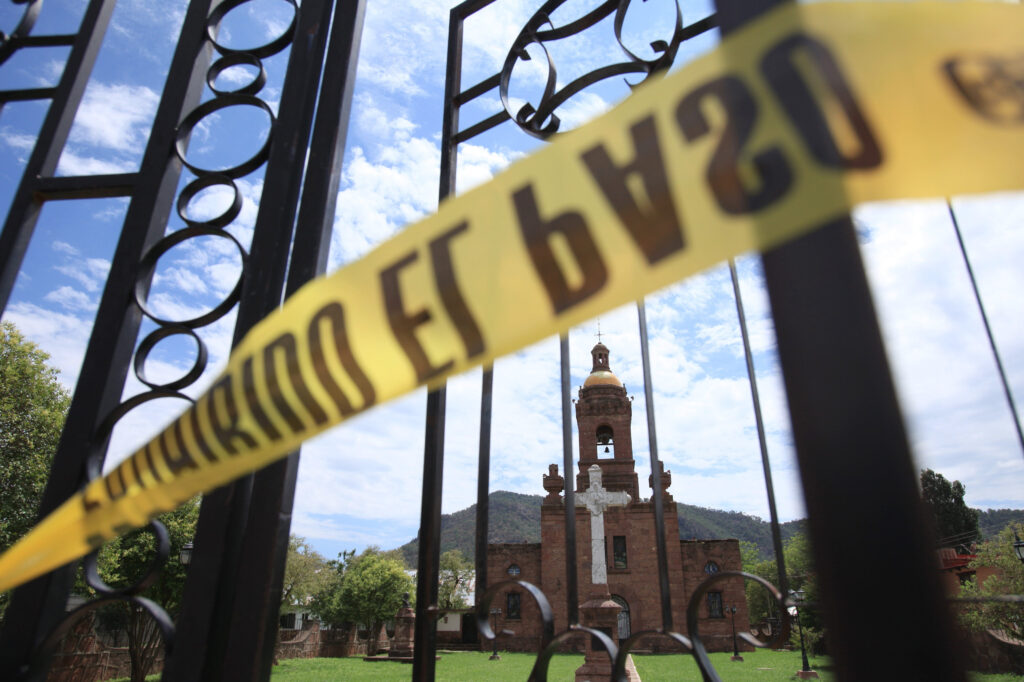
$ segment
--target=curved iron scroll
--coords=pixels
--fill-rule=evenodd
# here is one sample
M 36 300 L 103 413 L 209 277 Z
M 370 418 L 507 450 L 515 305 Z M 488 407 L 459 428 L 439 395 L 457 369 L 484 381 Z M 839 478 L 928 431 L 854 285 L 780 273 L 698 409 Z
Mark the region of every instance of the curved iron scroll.
M 622 38 L 623 25 L 632 0 L 607 0 L 584 16 L 563 26 L 556 27 L 549 16 L 566 0 L 548 0 L 529 20 L 512 45 L 500 73 L 499 93 L 503 107 L 511 119 L 523 130 L 534 137 L 545 139 L 558 132 L 562 120 L 554 113 L 558 107 L 586 88 L 608 78 L 635 73 L 644 74 L 643 78 L 636 84 L 628 84 L 631 88 L 670 67 L 683 37 L 682 13 L 676 1 L 675 25 L 669 40 L 658 40 L 651 43 L 651 48 L 659 55 L 654 59 L 643 59 L 627 48 Z M 557 69 L 545 44 L 579 34 L 614 13 L 614 37 L 628 60 L 593 70 L 557 89 Z M 532 60 L 526 49 L 534 43 L 543 51 L 547 65 L 548 74 L 541 100 L 536 106 L 527 102 L 515 112 L 509 99 L 509 89 L 512 73 L 518 62 Z
M 500 634 L 512 634 L 505 631 L 497 634 L 490 625 L 489 618 L 491 602 L 498 593 L 510 587 L 521 587 L 532 597 L 539 609 L 542 626 L 539 652 L 529 678 L 530 682 L 546 682 L 548 667 L 552 658 L 562 644 L 578 635 L 591 636 L 598 646 L 606 652 L 612 665 L 612 679 L 616 682 L 627 682 L 626 668 L 628 655 L 639 641 L 655 637 L 666 638 L 681 646 L 684 652 L 693 656 L 705 680 L 720 682 L 721 678 L 712 664 L 699 632 L 699 610 L 709 589 L 717 583 L 736 578 L 752 581 L 767 590 L 782 612 L 793 603 L 791 598 L 785 596 L 770 582 L 756 575 L 738 571 L 723 571 L 709 576 L 696 587 L 687 606 L 687 628 L 689 636 L 659 628 L 634 633 L 618 646 L 605 632 L 579 624 L 570 624 L 566 630 L 555 634 L 554 614 L 549 601 L 539 587 L 525 580 L 505 580 L 490 586 L 477 602 L 476 621 L 478 631 L 486 640 L 494 640 Z M 787 619 L 782 618 L 780 631 L 768 642 L 761 641 L 749 632 L 737 632 L 736 636 L 756 648 L 778 648 L 789 639 L 790 626 Z

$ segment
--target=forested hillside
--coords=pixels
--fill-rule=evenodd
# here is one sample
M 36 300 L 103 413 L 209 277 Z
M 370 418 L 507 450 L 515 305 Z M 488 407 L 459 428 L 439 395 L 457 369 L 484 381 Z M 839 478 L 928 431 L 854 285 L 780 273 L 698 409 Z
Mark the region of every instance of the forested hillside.
M 710 539 L 733 538 L 754 542 L 765 557 L 771 555 L 770 525 L 762 519 L 737 512 L 727 512 L 678 503 L 679 535 L 681 539 Z M 540 542 L 540 508 L 543 497 L 539 495 L 527 495 L 503 491 L 490 494 L 490 524 L 488 542 Z M 441 553 L 457 547 L 465 556 L 472 557 L 474 552 L 476 504 L 462 510 L 442 516 Z M 417 548 L 415 539 L 399 548 L 411 568 L 416 566 Z M 781 529 L 784 540 L 803 527 L 803 519 L 782 524 Z

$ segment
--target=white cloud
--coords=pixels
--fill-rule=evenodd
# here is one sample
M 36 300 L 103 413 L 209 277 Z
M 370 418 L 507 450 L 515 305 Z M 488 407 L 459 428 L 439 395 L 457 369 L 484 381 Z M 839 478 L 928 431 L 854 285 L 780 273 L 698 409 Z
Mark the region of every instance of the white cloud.
M 71 141 L 113 151 L 123 152 L 136 151 L 143 144 L 160 96 L 147 86 L 122 84 L 109 84 L 92 82 L 87 89 L 70 134 Z
M 68 176 L 112 174 L 128 172 L 132 170 L 132 164 L 127 161 L 103 159 L 79 154 L 71 151 L 67 146 L 62 154 L 58 167 L 57 174 Z
M 69 310 L 73 310 L 92 311 L 96 309 L 97 303 L 84 293 L 69 286 L 63 286 L 59 288 L 51 291 L 45 295 L 44 299 L 57 304 Z

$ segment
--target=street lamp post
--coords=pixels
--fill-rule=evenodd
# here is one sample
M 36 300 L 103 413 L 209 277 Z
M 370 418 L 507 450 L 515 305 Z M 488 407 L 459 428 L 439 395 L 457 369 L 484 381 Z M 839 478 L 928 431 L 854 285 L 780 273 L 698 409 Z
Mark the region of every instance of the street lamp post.
M 193 551 L 193 542 L 185 542 L 182 546 L 179 552 L 179 562 L 187 568 L 190 565 Z
M 502 612 L 501 608 L 492 608 L 489 613 L 492 618 L 492 630 L 494 634 L 493 645 L 493 652 L 489 659 L 490 660 L 501 660 L 497 650 L 497 636 L 498 632 L 497 627 L 497 621 Z
M 733 646 L 734 650 L 733 655 L 730 660 L 743 662 L 743 657 L 739 654 L 738 649 L 735 624 L 735 615 L 737 611 L 737 607 L 734 605 L 725 607 L 725 612 L 731 616 Z
M 788 611 L 790 615 L 796 618 L 801 648 L 802 662 L 802 669 L 797 672 L 797 678 L 802 679 L 810 679 L 819 677 L 816 671 L 813 671 L 810 667 L 806 651 L 805 641 L 799 616 L 799 612 L 796 603 L 802 603 L 804 592 L 800 590 L 789 593 L 793 599 L 793 606 L 789 607 Z
M 1024 564 L 1024 543 L 1019 536 L 1016 529 L 1014 529 L 1015 543 L 1014 541 L 1013 548 L 1015 553 L 1018 559 Z

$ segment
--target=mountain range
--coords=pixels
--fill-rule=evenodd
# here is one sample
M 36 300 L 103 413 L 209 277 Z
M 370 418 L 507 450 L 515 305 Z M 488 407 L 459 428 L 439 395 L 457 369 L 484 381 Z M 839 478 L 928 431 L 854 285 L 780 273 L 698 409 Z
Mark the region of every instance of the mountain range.
M 756 545 L 762 557 L 767 558 L 773 555 L 770 523 L 758 517 L 738 512 L 716 510 L 677 502 L 680 539 L 718 539 L 733 538 L 750 542 Z M 539 543 L 542 495 L 529 495 L 497 490 L 489 495 L 489 543 Z M 467 557 L 474 557 L 476 504 L 454 513 L 441 515 L 441 552 L 458 549 Z M 994 535 L 1011 520 L 1024 521 L 1024 510 L 990 510 L 979 511 L 979 525 L 984 535 Z M 798 519 L 779 524 L 783 542 L 793 535 L 805 529 L 806 519 Z M 409 566 L 416 566 L 418 544 L 414 539 L 399 548 Z

